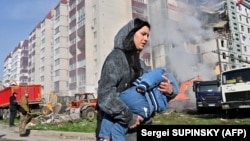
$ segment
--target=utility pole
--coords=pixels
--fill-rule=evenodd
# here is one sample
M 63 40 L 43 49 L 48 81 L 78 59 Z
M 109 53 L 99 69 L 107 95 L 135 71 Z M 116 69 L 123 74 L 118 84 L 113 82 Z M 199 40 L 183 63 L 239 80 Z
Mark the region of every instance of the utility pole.
M 218 60 L 220 72 L 220 75 L 222 71 L 221 60 L 219 50 L 219 46 L 218 39 L 216 40 L 217 46 L 217 51 L 216 52 L 218 52 Z M 215 51 L 211 51 L 214 53 Z

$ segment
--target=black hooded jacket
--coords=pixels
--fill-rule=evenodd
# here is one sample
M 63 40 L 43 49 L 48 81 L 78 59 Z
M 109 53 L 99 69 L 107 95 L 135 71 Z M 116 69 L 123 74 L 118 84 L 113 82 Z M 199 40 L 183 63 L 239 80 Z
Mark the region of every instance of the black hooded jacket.
M 18 104 L 16 100 L 16 96 L 15 98 L 14 94 L 9 98 L 10 104 L 10 111 L 17 111 L 18 109 Z
M 114 42 L 114 48 L 111 52 L 107 57 L 104 63 L 101 73 L 101 77 L 98 83 L 98 105 L 100 109 L 109 115 L 115 120 L 123 124 L 127 124 L 129 126 L 135 123 L 137 115 L 133 114 L 124 103 L 120 100 L 119 95 L 120 93 L 130 86 L 131 81 L 136 73 L 131 68 L 126 57 L 125 52 L 130 51 L 134 49 L 134 47 L 127 44 L 126 46 L 123 41 L 129 39 L 132 43 L 133 35 L 134 34 L 128 35 L 135 28 L 134 23 L 134 19 L 133 19 L 119 30 L 115 37 Z M 140 61 L 141 67 L 143 71 L 139 72 L 141 76 L 147 69 L 147 68 L 144 62 Z M 140 51 L 137 51 L 139 56 Z M 126 37 L 130 35 L 132 37 Z

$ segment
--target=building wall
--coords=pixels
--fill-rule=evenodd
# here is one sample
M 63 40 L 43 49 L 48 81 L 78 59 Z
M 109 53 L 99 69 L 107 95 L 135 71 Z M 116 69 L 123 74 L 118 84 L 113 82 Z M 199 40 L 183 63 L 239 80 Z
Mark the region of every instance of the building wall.
M 54 31 L 53 38 L 53 52 L 52 57 L 53 67 L 52 71 L 54 91 L 57 95 L 64 96 L 68 95 L 68 89 L 69 91 L 68 84 L 69 76 L 68 78 L 69 60 L 69 53 L 68 34 L 68 5 L 62 2 L 58 4 L 58 5 L 55 9 L 55 14 L 53 23 L 53 31 L 58 28 L 60 32 L 56 33 Z
M 229 61 L 230 67 L 227 69 L 231 69 L 245 66 L 249 66 L 250 58 L 250 52 L 249 54 L 250 46 L 250 38 L 249 40 L 250 32 L 250 28 L 249 24 L 250 20 L 249 16 L 246 14 L 250 14 L 249 8 L 247 8 L 243 5 L 237 6 L 236 5 L 237 0 L 227 0 L 228 9 L 229 17 L 230 28 L 231 32 L 232 40 L 228 54 L 231 58 L 236 58 L 234 59 L 230 59 Z M 246 61 L 246 63 L 241 62 L 243 61 Z
M 29 37 L 29 61 L 28 65 L 29 71 L 29 84 L 40 84 L 40 75 L 37 74 L 40 74 L 39 68 L 40 60 L 40 50 L 41 40 L 40 23 L 36 26 L 30 34 Z
M 4 61 L 4 72 L 3 70 L 4 73 L 2 83 L 4 87 L 7 87 L 8 86 L 11 79 L 10 77 L 11 73 L 11 68 L 12 56 L 11 58 L 12 53 L 11 51 Z
M 86 88 L 85 86 L 86 78 L 86 56 L 85 45 L 86 47 L 85 40 L 85 35 L 86 37 L 85 30 L 85 1 L 78 1 L 72 0 L 68 2 L 69 11 L 68 9 L 69 15 L 69 50 L 70 54 L 69 67 L 69 95 L 74 95 L 75 93 L 84 92 Z
M 48 13 L 50 16 L 44 19 L 41 23 L 41 31 L 40 29 L 41 35 L 41 40 L 40 53 L 40 57 L 39 72 L 40 82 L 42 86 L 43 96 L 43 98 L 48 99 L 49 97 L 50 92 L 54 90 L 53 83 L 53 60 L 53 36 L 54 32 L 53 27 L 53 19 L 52 19 L 54 11 L 52 11 Z
M 114 38 L 119 29 L 130 20 L 132 19 L 132 14 L 131 1 L 117 0 L 111 0 L 107 1 L 85 1 L 86 21 L 85 25 L 86 35 L 86 91 L 91 92 L 96 92 L 102 66 L 106 57 L 114 47 Z
M 12 54 L 11 70 L 10 79 L 10 81 L 14 81 L 19 84 L 20 82 L 19 77 L 20 79 L 20 71 L 21 67 L 20 69 L 21 53 L 21 46 L 23 43 L 23 41 L 19 42 L 19 43 L 14 50 Z
M 61 0 L 49 13 L 31 32 L 28 38 L 29 43 L 28 78 L 29 84 L 40 83 L 43 85 L 43 89 L 44 97 L 47 98 L 50 91 L 55 91 L 56 94 L 61 95 L 72 95 L 77 92 L 89 91 L 90 92 L 96 92 L 101 69 L 103 63 L 108 53 L 113 49 L 114 37 L 120 28 L 130 20 L 135 17 L 141 17 L 145 18 L 146 10 L 143 10 L 147 1 L 144 1 L 144 4 L 134 0 L 128 1 L 119 0 L 105 1 L 86 1 L 68 0 L 70 1 Z M 150 62 L 147 57 L 147 62 Z
M 28 48 L 28 40 L 24 40 L 23 44 L 21 44 L 21 49 L 20 47 L 21 51 L 20 66 L 20 76 L 19 81 L 20 79 L 20 84 L 25 85 L 29 84 L 28 83 L 28 51 L 29 53 Z

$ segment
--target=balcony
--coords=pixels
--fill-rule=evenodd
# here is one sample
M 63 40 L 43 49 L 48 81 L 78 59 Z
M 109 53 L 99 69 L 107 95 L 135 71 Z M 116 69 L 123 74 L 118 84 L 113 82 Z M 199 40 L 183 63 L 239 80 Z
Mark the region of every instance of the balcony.
M 69 85 L 69 89 L 71 90 L 75 90 L 76 88 L 76 82 L 71 83 Z
M 76 54 L 76 44 L 70 46 L 69 50 L 72 56 L 75 56 Z
M 78 49 L 82 52 L 84 52 L 85 48 L 85 39 L 81 39 L 78 43 Z
M 142 8 L 146 9 L 147 7 L 148 6 L 144 3 L 139 2 L 134 0 L 132 0 L 132 4 L 133 6 Z
M 85 37 L 85 26 L 81 26 L 77 31 L 78 36 L 82 39 L 86 38 Z

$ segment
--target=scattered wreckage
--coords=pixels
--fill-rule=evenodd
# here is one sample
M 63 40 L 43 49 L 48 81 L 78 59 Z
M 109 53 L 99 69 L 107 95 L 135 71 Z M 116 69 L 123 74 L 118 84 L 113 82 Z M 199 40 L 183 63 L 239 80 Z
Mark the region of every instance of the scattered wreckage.
M 58 124 L 66 122 L 73 122 L 77 120 L 82 119 L 89 121 L 93 121 L 95 119 L 96 115 L 96 110 L 95 110 L 97 102 L 97 98 L 95 97 L 94 93 L 90 93 L 84 92 L 86 93 L 77 93 L 75 94 L 73 100 L 72 98 L 65 100 L 62 102 L 56 97 L 54 93 L 51 93 L 49 102 L 44 105 L 40 113 L 34 113 L 32 114 L 33 118 L 29 125 L 34 125 L 38 123 L 45 124 Z

